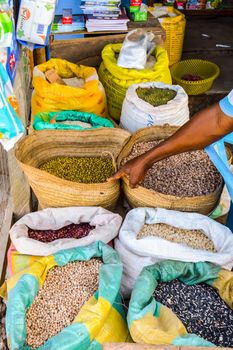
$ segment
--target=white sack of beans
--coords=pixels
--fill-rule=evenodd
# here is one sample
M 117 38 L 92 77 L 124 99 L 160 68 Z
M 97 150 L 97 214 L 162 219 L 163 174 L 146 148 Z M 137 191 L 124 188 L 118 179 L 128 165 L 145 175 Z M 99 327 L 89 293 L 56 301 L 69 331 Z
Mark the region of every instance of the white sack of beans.
M 131 285 L 132 287 L 135 280 L 147 262 L 145 258 L 152 259 L 152 263 L 162 260 L 172 260 L 188 262 L 212 262 L 225 268 L 231 270 L 233 266 L 233 233 L 225 226 L 203 215 L 196 213 L 181 212 L 157 208 L 137 208 L 130 211 L 127 215 L 120 230 L 118 238 L 124 249 L 120 248 L 115 244 L 115 248 L 120 255 L 124 265 L 124 273 L 130 274 L 133 281 Z M 145 224 L 160 224 L 158 223 L 166 224 L 180 229 L 191 230 L 201 230 L 213 243 L 216 252 L 199 249 L 195 249 L 184 243 L 175 243 L 159 237 L 153 236 L 149 236 L 138 239 L 138 235 Z M 125 284 L 124 277 L 123 279 L 123 287 Z
M 188 96 L 182 87 L 175 85 L 170 85 L 158 82 L 150 82 L 146 83 L 143 83 L 131 85 L 128 89 L 123 104 L 121 116 L 120 121 L 120 126 L 125 129 L 132 133 L 136 132 L 138 129 L 156 125 L 160 125 L 169 124 L 175 126 L 181 126 L 187 122 L 189 118 Z M 146 102 L 138 97 L 136 90 L 138 87 L 145 88 L 155 87 L 158 88 L 166 88 L 174 90 L 178 93 L 175 98 L 168 102 L 167 104 L 155 107 Z
M 10 231 L 10 238 L 16 249 L 19 253 L 23 254 L 39 256 L 46 256 L 51 255 L 61 250 L 75 247 L 88 245 L 96 241 L 101 241 L 107 244 L 117 236 L 122 222 L 121 216 L 100 207 L 67 207 L 65 208 L 48 208 L 40 211 L 27 214 L 14 224 Z M 79 239 L 71 238 L 67 238 L 57 239 L 48 243 L 29 238 L 29 228 L 33 230 L 57 230 L 62 228 L 71 224 L 79 224 L 81 223 L 88 223 L 94 227 L 87 236 Z
M 118 253 L 122 262 L 123 266 L 123 273 L 121 287 L 121 292 L 124 298 L 129 298 L 130 296 L 136 280 L 139 275 L 144 267 L 155 264 L 155 263 L 159 262 L 159 259 L 153 257 L 145 256 L 140 256 L 133 253 L 126 248 L 117 237 L 114 241 L 114 248 Z

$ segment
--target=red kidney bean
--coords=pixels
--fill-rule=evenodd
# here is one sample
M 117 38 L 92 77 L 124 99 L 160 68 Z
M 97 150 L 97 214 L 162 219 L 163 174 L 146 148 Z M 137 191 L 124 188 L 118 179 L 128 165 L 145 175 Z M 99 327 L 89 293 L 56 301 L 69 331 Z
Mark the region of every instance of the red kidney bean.
M 197 75 L 193 74 L 187 74 L 183 75 L 181 79 L 183 80 L 190 81 L 196 81 L 203 80 L 203 78 L 199 75 L 195 74 Z
M 87 236 L 90 232 L 92 230 L 96 227 L 92 226 L 88 223 L 80 223 L 78 224 L 71 224 L 57 230 L 34 230 L 30 228 L 28 228 L 28 237 L 45 243 L 48 243 L 58 239 L 68 238 L 72 238 L 79 239 Z

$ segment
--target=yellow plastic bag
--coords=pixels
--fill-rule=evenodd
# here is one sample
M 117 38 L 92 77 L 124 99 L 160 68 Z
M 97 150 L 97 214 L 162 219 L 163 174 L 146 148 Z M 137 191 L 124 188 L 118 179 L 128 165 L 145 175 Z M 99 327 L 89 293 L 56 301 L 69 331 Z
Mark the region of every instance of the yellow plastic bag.
M 40 112 L 53 112 L 65 110 L 74 110 L 93 113 L 105 117 L 107 116 L 106 99 L 104 90 L 101 83 L 99 82 L 97 73 L 94 67 L 79 66 L 73 63 L 60 59 L 52 59 L 43 64 L 39 65 L 34 68 L 32 85 L 33 83 L 34 91 L 32 97 L 32 115 L 34 116 Z M 81 87 L 67 86 L 54 83 L 50 83 L 47 81 L 44 73 L 53 68 L 62 79 L 68 79 L 77 77 L 79 79 L 83 79 L 84 83 Z
M 162 82 L 168 84 L 172 83 L 169 67 L 169 62 L 166 50 L 159 46 L 155 47 L 155 55 L 156 63 L 152 69 L 144 69 L 140 70 L 123 68 L 117 65 L 117 59 L 116 55 L 119 54 L 122 44 L 109 44 L 102 50 L 102 57 L 103 61 L 101 64 L 99 71 L 99 77 L 105 89 L 107 97 L 109 113 L 112 118 L 119 121 L 121 113 L 122 104 L 128 87 L 134 84 L 151 81 Z

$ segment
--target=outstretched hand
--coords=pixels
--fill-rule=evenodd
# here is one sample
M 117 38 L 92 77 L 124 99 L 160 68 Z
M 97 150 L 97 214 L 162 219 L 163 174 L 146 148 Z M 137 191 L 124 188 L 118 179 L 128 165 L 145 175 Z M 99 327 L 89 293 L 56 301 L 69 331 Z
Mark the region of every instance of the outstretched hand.
M 117 171 L 113 176 L 108 179 L 108 181 L 112 181 L 117 180 L 125 176 L 127 177 L 129 181 L 129 185 L 131 188 L 135 188 L 144 178 L 147 170 L 143 161 L 140 157 L 138 157 L 128 162 Z

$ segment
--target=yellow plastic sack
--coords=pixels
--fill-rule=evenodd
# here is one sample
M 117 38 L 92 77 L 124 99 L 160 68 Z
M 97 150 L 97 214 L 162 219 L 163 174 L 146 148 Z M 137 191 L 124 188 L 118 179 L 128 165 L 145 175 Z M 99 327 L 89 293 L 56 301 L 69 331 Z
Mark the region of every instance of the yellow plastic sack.
M 119 121 L 121 113 L 122 104 L 128 87 L 134 84 L 151 81 L 162 82 L 168 84 L 172 83 L 169 67 L 169 62 L 167 52 L 164 48 L 157 46 L 155 50 L 155 55 L 156 63 L 152 69 L 144 69 L 140 70 L 124 68 L 117 66 L 117 59 L 116 55 L 119 54 L 122 44 L 109 44 L 102 50 L 102 57 L 103 61 L 100 66 L 99 71 L 99 77 L 105 89 L 107 97 L 109 113 L 115 120 Z
M 34 116 L 40 112 L 53 112 L 65 110 L 74 110 L 93 113 L 105 117 L 107 116 L 106 99 L 104 90 L 98 79 L 98 76 L 95 68 L 83 66 L 79 66 L 73 63 L 60 59 L 52 59 L 43 64 L 39 65 L 34 68 L 32 85 L 33 83 L 34 91 L 32 97 L 32 116 Z M 55 83 L 50 83 L 47 81 L 44 73 L 50 69 L 54 69 L 62 79 L 67 79 L 76 77 L 84 80 L 84 84 L 80 87 L 69 86 L 62 85 Z

